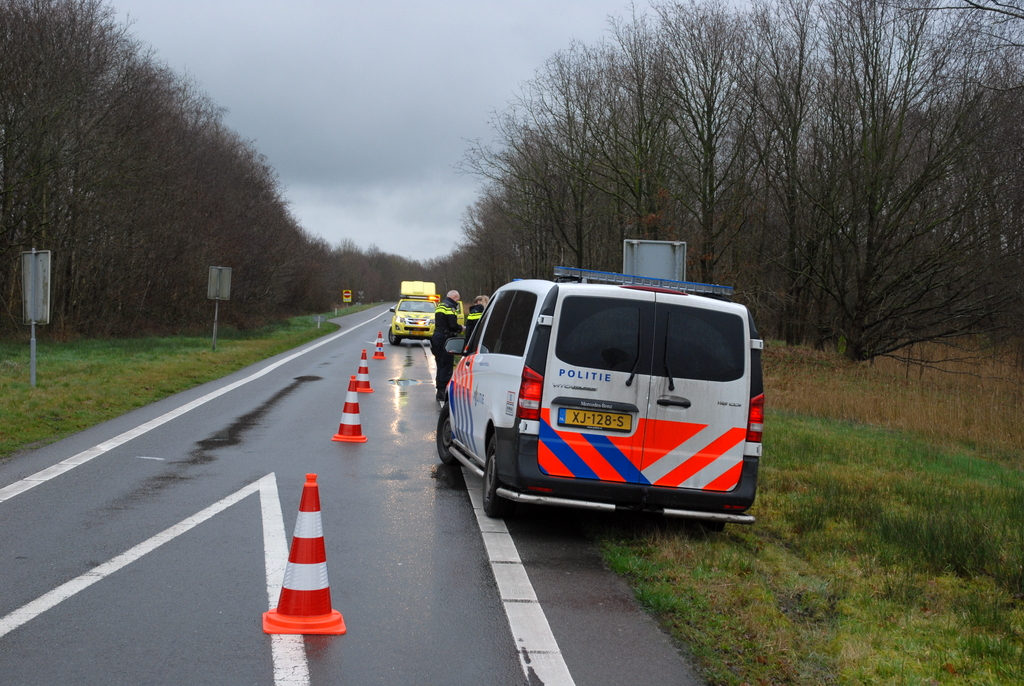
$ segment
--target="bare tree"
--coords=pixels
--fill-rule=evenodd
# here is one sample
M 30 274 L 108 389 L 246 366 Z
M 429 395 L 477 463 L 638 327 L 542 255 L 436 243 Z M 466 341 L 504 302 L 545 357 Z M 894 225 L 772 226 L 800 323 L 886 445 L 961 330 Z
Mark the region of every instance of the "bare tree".
M 698 278 L 706 282 L 715 282 L 717 263 L 727 252 L 743 226 L 744 190 L 749 171 L 743 145 L 752 121 L 753 111 L 741 85 L 742 74 L 751 68 L 746 20 L 717 0 L 692 1 L 655 7 L 662 21 L 672 79 L 669 93 L 677 154 L 675 196 L 693 220 Z
M 821 256 L 803 255 L 826 304 L 826 319 L 819 322 L 823 335 L 835 337 L 851 359 L 869 359 L 920 341 L 951 337 L 974 331 L 998 303 L 971 259 L 989 243 L 984 233 L 966 222 L 967 212 L 976 200 L 985 178 L 969 174 L 974 145 L 985 116 L 986 91 L 977 84 L 978 62 L 963 56 L 977 53 L 964 43 L 978 38 L 942 15 L 906 10 L 868 0 L 838 0 L 825 8 L 827 64 L 820 75 L 821 109 L 815 124 L 815 166 L 819 172 L 808 186 L 824 229 Z

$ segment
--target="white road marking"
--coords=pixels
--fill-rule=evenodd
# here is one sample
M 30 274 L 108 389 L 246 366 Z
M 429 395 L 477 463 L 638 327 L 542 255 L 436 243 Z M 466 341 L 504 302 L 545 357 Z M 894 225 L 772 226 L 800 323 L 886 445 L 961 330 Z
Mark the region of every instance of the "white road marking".
M 207 520 L 248 496 L 258 491 L 260 496 L 265 555 L 266 584 L 270 609 L 276 606 L 288 557 L 288 550 L 275 474 L 270 474 L 246 486 L 218 502 L 76 578 L 43 595 L 0 619 L 0 638 L 67 599 Z M 280 686 L 309 686 L 309 676 L 303 635 L 271 635 L 275 685 Z
M 550 686 L 575 686 L 574 681 L 569 671 L 513 541 L 503 520 L 488 518 L 482 509 L 482 480 L 468 469 L 463 468 L 466 484 L 489 559 L 510 626 L 522 667 L 530 683 L 538 682 Z
M 211 506 L 161 532 L 121 554 L 43 595 L 0 619 L 0 638 L 63 601 L 68 599 L 85 589 L 191 529 L 258 490 L 261 484 L 257 481 L 246 486 Z
M 247 377 L 219 389 L 181 406 L 98 445 L 75 455 L 59 463 L 0 489 L 0 502 L 5 501 L 89 461 L 190 411 L 261 377 L 295 359 L 335 340 L 375 320 L 371 318 L 347 330 L 336 334 L 315 343 L 274 363 Z
M 275 476 L 273 473 L 260 480 L 260 497 L 263 523 L 268 609 L 277 607 L 289 553 Z M 272 634 L 272 655 L 274 670 L 274 681 L 277 686 L 307 686 L 310 680 L 303 635 Z
M 165 458 L 158 457 L 142 456 L 136 456 L 137 459 L 151 460 L 160 461 L 165 461 Z

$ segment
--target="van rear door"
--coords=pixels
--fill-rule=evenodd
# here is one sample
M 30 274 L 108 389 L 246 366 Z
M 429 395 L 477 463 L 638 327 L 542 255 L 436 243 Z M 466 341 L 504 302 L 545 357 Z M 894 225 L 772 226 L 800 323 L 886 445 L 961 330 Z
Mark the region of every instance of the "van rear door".
M 747 320 L 739 307 L 699 298 L 658 293 L 656 306 L 653 357 L 642 461 L 639 466 L 645 480 L 657 486 L 725 492 L 739 485 L 749 406 L 748 341 Z
M 553 319 L 553 327 L 544 381 L 538 449 L 538 465 L 543 473 L 553 476 L 635 484 L 643 479 L 640 469 L 644 438 L 643 419 L 649 403 L 651 357 L 655 302 L 654 293 L 611 286 L 562 286 Z

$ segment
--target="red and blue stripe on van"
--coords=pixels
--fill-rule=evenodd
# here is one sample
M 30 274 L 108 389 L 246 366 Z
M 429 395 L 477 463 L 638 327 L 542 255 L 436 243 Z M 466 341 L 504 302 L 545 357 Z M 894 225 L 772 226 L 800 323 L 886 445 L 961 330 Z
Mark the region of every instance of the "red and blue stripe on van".
M 472 368 L 476 355 L 469 355 L 461 359 L 457 365 L 448 388 L 449 411 L 451 415 L 451 423 L 453 434 L 457 440 L 476 454 L 480 454 L 477 448 L 473 434 L 473 419 L 471 408 L 473 390 L 472 385 L 473 379 Z
M 599 433 L 560 432 L 551 425 L 549 409 L 542 410 L 537 462 L 542 472 L 552 476 L 724 492 L 732 490 L 738 485 L 742 469 L 742 451 L 747 429 L 735 427 L 716 437 L 705 436 L 707 425 L 672 421 L 637 419 L 637 428 L 632 436 L 617 436 Z

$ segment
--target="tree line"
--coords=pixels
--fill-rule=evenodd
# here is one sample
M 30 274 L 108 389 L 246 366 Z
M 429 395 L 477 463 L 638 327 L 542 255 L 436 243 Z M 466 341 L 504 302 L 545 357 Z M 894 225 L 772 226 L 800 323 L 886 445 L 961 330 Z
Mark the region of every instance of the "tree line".
M 341 301 L 341 288 L 360 289 L 368 301 L 397 297 L 398 282 L 423 266 L 375 250 L 361 251 L 348 242 L 334 247 L 305 231 L 290 213 L 274 170 L 256 148 L 224 125 L 223 112 L 194 82 L 171 71 L 114 19 L 114 10 L 99 0 L 0 0 L 0 334 L 14 335 L 23 330 L 20 252 L 35 249 L 52 251 L 51 324 L 45 335 L 63 336 L 168 333 L 209 325 L 213 305 L 205 298 L 209 266 L 233 268 L 231 304 L 220 309 L 222 321 L 241 327 L 255 327 L 273 318 L 303 312 L 324 312 Z
M 765 335 L 796 343 L 836 346 L 854 360 L 872 359 L 923 341 L 949 341 L 968 334 L 1021 335 L 1024 330 L 1024 186 L 1022 177 L 1024 81 L 1017 25 L 994 13 L 891 0 L 757 0 L 746 10 L 718 0 L 653 3 L 651 12 L 611 20 L 609 36 L 595 44 L 576 43 L 548 59 L 505 110 L 494 113 L 494 142 L 472 146 L 463 167 L 485 181 L 484 191 L 464 216 L 463 270 L 485 290 L 517 277 L 550 278 L 556 264 L 620 272 L 623 239 L 684 240 L 688 245 L 687 280 L 736 286 L 738 298 L 752 307 Z

